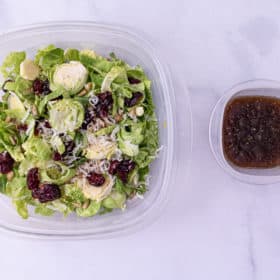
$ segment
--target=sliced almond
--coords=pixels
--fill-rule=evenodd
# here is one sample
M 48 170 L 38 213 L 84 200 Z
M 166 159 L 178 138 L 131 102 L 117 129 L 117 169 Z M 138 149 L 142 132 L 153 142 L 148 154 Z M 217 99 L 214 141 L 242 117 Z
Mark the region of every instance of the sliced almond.
M 8 181 L 11 181 L 14 176 L 14 172 L 13 171 L 9 171 L 11 172 L 8 172 L 6 176 Z
M 93 85 L 92 82 L 90 82 L 85 85 L 85 90 L 89 91 L 88 92 L 92 89 Z
M 83 209 L 87 209 L 89 207 L 90 201 L 88 198 L 83 204 L 82 207 Z
M 82 96 L 86 95 L 88 92 L 86 89 L 84 89 L 77 95 L 81 97 Z
M 121 114 L 116 114 L 114 118 L 116 122 L 118 122 L 122 121 L 123 118 Z
M 33 105 L 31 111 L 33 115 L 33 116 L 37 116 L 38 114 L 38 113 L 37 109 L 35 105 Z

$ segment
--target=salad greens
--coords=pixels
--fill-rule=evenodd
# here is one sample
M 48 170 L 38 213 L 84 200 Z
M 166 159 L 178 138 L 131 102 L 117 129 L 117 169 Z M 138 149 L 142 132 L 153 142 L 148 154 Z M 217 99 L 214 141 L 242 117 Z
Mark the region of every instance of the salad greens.
M 29 217 L 29 210 L 46 217 L 58 212 L 67 215 L 73 212 L 80 217 L 90 217 L 95 215 L 108 213 L 116 209 L 124 210 L 128 199 L 144 194 L 147 190 L 146 180 L 149 172 L 149 166 L 156 156 L 158 149 L 158 125 L 154 110 L 151 88 L 151 83 L 140 66 L 132 67 L 112 54 L 108 58 L 98 55 L 91 49 L 80 50 L 72 48 L 64 50 L 53 45 L 37 50 L 34 59 L 28 59 L 25 52 L 12 52 L 5 59 L 0 69 L 4 79 L 2 99 L 0 103 L 0 193 L 9 196 L 19 215 L 25 219 Z

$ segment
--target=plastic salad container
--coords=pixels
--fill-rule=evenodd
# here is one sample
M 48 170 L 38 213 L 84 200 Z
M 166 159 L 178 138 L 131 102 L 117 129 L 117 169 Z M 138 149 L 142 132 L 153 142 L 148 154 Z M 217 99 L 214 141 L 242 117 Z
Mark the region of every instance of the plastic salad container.
M 142 37 L 115 25 L 100 24 L 89 22 L 56 22 L 33 25 L 22 28 L 0 35 L 0 62 L 10 51 L 25 50 L 31 58 L 38 48 L 51 44 L 64 48 L 70 47 L 79 49 L 90 48 L 103 55 L 107 55 L 111 52 L 115 52 L 117 56 L 132 65 L 141 65 L 154 85 L 152 87 L 156 112 L 159 123 L 160 144 L 162 148 L 158 158 L 152 164 L 150 173 L 151 177 L 148 187 L 149 189 L 143 200 L 139 199 L 130 201 L 125 211 L 118 210 L 106 215 L 98 215 L 92 218 L 82 218 L 74 216 L 63 217 L 60 213 L 50 217 L 41 217 L 30 212 L 30 218 L 26 220 L 21 219 L 14 210 L 11 201 L 4 196 L 0 195 L 0 228 L 35 237 L 74 238 L 92 237 L 97 238 L 105 238 L 137 230 L 155 219 L 160 213 L 169 195 L 169 191 L 172 187 L 172 176 L 176 170 L 175 151 L 174 139 L 177 123 L 174 115 L 175 109 L 175 101 L 173 88 L 169 74 L 159 61 L 153 48 Z M 187 125 L 191 123 L 190 113 L 184 123 Z M 187 144 L 190 151 L 191 140 Z M 191 133 L 191 125 L 187 129 Z M 188 106 L 186 111 L 190 112 Z
M 218 163 L 225 171 L 238 180 L 251 184 L 259 185 L 276 183 L 280 181 L 280 168 L 278 167 L 264 169 L 258 168 L 244 168 L 238 167 L 230 163 L 225 157 L 223 149 L 222 136 L 222 132 L 224 111 L 227 104 L 232 98 L 239 96 L 267 96 L 280 98 L 280 83 L 276 81 L 266 80 L 253 80 L 241 83 L 234 86 L 223 95 L 216 105 L 212 113 L 209 129 L 209 140 L 212 151 Z

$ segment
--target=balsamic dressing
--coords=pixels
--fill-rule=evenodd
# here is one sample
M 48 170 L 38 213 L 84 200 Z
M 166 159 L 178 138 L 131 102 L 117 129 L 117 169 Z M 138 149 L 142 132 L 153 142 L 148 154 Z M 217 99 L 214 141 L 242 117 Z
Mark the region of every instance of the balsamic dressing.
M 234 98 L 227 103 L 224 113 L 222 137 L 224 154 L 228 161 L 240 167 L 247 168 L 271 168 L 280 165 L 280 99 L 274 97 L 260 96 L 240 96 Z

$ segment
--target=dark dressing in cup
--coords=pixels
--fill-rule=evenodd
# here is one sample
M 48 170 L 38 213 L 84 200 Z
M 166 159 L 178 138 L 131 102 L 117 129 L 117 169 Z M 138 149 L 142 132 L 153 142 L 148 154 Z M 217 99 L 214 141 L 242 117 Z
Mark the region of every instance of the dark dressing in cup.
M 222 134 L 223 151 L 225 156 L 228 161 L 237 166 L 245 168 L 271 168 L 280 165 L 280 99 L 274 97 L 260 96 L 251 96 L 240 96 L 232 98 L 227 104 L 224 111 Z

